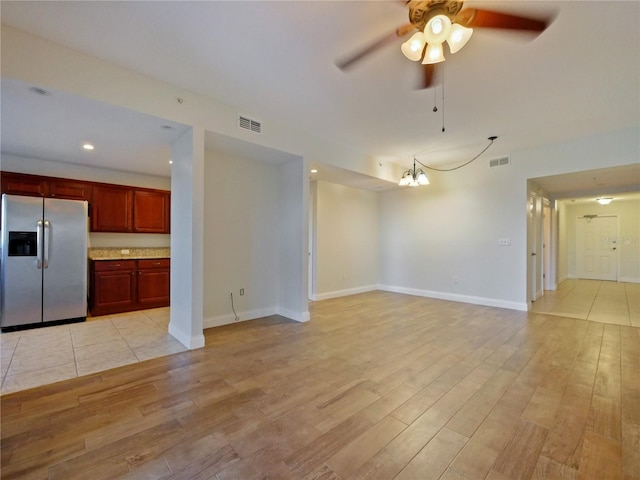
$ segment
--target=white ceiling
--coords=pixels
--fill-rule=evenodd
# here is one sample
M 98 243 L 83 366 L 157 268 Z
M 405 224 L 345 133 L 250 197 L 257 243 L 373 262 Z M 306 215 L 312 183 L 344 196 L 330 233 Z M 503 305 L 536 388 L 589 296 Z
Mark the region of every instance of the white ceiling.
M 420 91 L 413 88 L 418 80 L 417 67 L 399 52 L 400 41 L 377 52 L 346 73 L 336 68 L 334 61 L 407 22 L 407 9 L 400 1 L 291 1 L 113 2 L 1 1 L 2 22 L 44 38 L 108 60 L 166 82 L 236 105 L 241 113 L 263 120 L 277 119 L 334 142 L 345 144 L 385 160 L 409 166 L 413 155 L 432 165 L 456 164 L 469 159 L 485 146 L 488 135 L 500 136 L 490 153 L 494 157 L 545 144 L 640 124 L 640 1 L 493 2 L 469 1 L 464 5 L 528 15 L 549 15 L 555 18 L 548 29 L 537 37 L 496 30 L 477 30 L 466 47 L 441 65 L 436 87 Z M 44 107 L 34 108 L 34 102 L 57 101 L 58 91 L 47 97 L 29 98 L 13 84 L 2 79 L 2 150 L 42 157 L 48 155 L 74 162 L 85 162 L 72 147 L 53 146 L 56 138 L 63 142 L 66 126 L 75 149 L 90 122 L 73 108 L 78 117 L 61 114 L 51 135 L 44 135 L 34 125 L 51 125 Z M 117 142 L 122 134 L 122 169 L 168 176 L 158 160 L 145 162 L 144 146 L 151 152 L 153 139 L 134 145 L 137 119 L 163 146 L 182 131 L 178 124 L 171 130 L 158 129 L 157 122 L 142 115 L 77 100 L 105 135 L 104 141 Z M 112 163 L 121 157 L 108 156 Z

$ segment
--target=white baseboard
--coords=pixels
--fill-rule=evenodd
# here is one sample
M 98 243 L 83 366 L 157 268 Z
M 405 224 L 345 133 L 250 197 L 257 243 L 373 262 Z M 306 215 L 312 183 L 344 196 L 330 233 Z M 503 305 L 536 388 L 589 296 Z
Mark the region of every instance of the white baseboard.
M 620 277 L 619 280 L 619 282 L 632 283 L 640 283 L 640 278 L 636 277 Z
M 310 313 L 308 310 L 303 312 L 298 312 L 287 309 L 278 306 L 277 310 L 277 314 L 296 321 L 299 322 L 306 322 L 310 320 Z
M 244 321 L 271 316 L 277 314 L 277 307 L 271 307 L 269 308 L 258 309 L 247 311 L 243 311 L 237 312 L 239 319 L 238 321 Z M 209 328 L 236 323 L 235 317 L 232 313 L 209 317 L 203 319 L 203 328 Z
M 457 302 L 509 309 L 521 311 L 528 311 L 528 306 L 526 302 L 522 303 L 490 298 L 465 295 L 443 292 L 439 292 L 417 289 L 384 285 L 378 285 L 379 290 L 437 299 L 448 300 Z
M 280 315 L 299 322 L 304 322 L 309 321 L 310 317 L 309 311 L 303 312 L 296 312 L 278 307 L 270 307 L 268 308 L 258 309 L 247 311 L 238 311 L 237 314 L 239 318 L 236 322 L 234 313 L 208 317 L 203 319 L 203 328 L 209 328 L 262 318 L 274 315 Z
M 640 278 L 636 277 L 619 277 L 617 281 L 619 282 L 630 283 L 640 283 Z M 567 277 L 573 279 L 577 279 L 579 278 L 575 275 L 570 275 Z
M 369 286 L 358 287 L 347 289 L 328 292 L 316 294 L 313 299 L 318 301 L 341 297 L 374 291 L 378 289 L 378 285 L 367 285 Z
M 182 345 L 191 350 L 201 348 L 205 346 L 205 342 L 204 335 L 201 333 L 197 335 L 192 336 L 187 334 L 183 331 L 177 328 L 176 324 L 170 322 L 168 328 L 169 334 L 179 341 Z

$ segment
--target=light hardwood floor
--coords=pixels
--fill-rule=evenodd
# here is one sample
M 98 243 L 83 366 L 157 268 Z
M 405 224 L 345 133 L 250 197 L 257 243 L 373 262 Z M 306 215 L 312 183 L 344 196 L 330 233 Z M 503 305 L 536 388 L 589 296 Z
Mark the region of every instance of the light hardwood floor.
M 206 348 L 155 359 L 1 397 L 2 414 L 2 479 L 302 479 L 418 479 L 640 479 L 640 328 L 535 313 L 529 313 L 379 292 L 370 293 L 312 303 L 312 321 L 302 324 L 275 317 L 206 330 Z

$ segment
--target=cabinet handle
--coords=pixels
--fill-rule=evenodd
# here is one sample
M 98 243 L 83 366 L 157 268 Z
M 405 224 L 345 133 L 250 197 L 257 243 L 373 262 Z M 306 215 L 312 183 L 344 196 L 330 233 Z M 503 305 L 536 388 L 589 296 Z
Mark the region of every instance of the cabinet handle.
M 138 271 L 138 274 L 141 275 L 142 273 L 142 271 Z
M 111 264 L 110 267 L 112 268 L 119 267 L 122 265 L 118 264 Z
M 132 276 L 136 273 L 132 271 L 131 274 Z
M 162 263 L 158 262 L 153 262 L 153 265 L 159 265 Z

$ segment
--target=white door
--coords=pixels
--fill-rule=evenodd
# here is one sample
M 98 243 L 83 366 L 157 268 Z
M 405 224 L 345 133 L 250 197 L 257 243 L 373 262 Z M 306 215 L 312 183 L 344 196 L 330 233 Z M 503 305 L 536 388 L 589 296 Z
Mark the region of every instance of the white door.
M 577 217 L 576 230 L 576 274 L 577 278 L 617 281 L 618 259 L 617 254 L 618 240 L 618 216 L 598 216 L 593 218 L 585 217 Z
M 551 253 L 552 255 L 551 226 L 551 209 L 549 200 L 545 199 L 543 201 L 543 278 L 543 290 L 551 290 L 552 284 Z
M 528 197 L 527 214 L 527 253 L 528 257 L 527 300 L 530 302 L 535 302 L 537 298 L 537 279 L 538 275 L 537 266 L 537 239 L 538 231 L 536 223 L 537 217 L 537 197 L 534 192 L 530 192 Z

